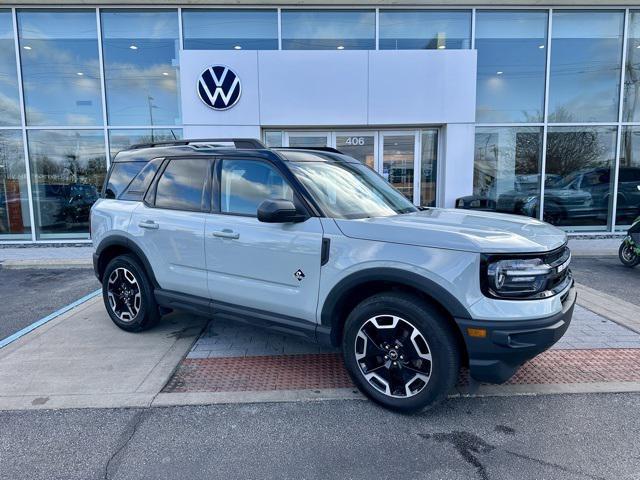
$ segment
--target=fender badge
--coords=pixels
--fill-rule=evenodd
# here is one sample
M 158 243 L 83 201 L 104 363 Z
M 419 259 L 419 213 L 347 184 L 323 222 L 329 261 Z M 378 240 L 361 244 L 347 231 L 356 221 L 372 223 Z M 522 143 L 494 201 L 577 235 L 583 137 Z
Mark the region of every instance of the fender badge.
M 298 269 L 294 274 L 294 276 L 298 281 L 302 281 L 305 277 L 305 275 L 302 270 Z

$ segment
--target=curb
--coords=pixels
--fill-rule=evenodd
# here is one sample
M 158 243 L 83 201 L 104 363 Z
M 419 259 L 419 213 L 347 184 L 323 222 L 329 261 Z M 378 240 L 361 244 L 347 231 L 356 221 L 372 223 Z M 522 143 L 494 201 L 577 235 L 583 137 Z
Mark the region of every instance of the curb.
M 576 283 L 578 290 L 578 296 L 577 303 L 583 307 L 593 312 L 635 332 L 640 334 L 640 307 L 613 296 L 596 290 L 581 284 Z
M 28 260 L 8 260 L 0 261 L 0 267 L 4 269 L 27 269 L 34 268 L 38 269 L 57 268 L 93 268 L 92 260 L 78 259 L 65 259 L 43 260 L 34 260 L 30 259 Z

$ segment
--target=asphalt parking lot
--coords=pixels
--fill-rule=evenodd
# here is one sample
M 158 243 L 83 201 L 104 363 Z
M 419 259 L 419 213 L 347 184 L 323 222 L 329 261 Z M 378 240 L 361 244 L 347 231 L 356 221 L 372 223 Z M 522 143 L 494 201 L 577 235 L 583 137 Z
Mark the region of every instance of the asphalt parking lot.
M 573 256 L 571 264 L 571 269 L 577 282 L 626 301 L 634 304 L 640 306 L 640 267 L 629 268 L 622 265 L 617 256 L 609 256 L 589 257 Z
M 0 328 L 0 341 L 34 322 L 100 288 L 100 284 L 94 275 L 93 270 L 89 268 L 25 269 L 14 269 L 0 268 Z
M 108 410 L 74 410 L 30 412 L 0 412 L 0 439 L 1 477 L 14 480 L 162 479 L 378 479 L 510 480 L 515 479 L 576 480 L 606 479 L 637 480 L 640 469 L 640 447 L 636 437 L 640 427 L 640 396 L 636 394 L 603 394 L 599 395 L 558 395 L 452 399 L 434 410 L 417 415 L 398 415 L 363 401 L 339 401 Z

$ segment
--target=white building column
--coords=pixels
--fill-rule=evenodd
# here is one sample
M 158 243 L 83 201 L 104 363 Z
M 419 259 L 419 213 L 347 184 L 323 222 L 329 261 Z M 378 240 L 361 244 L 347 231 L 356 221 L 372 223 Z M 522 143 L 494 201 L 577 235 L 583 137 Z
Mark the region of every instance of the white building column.
M 441 177 L 439 197 L 440 205 L 450 208 L 455 206 L 456 198 L 472 194 L 473 188 L 474 156 L 475 132 L 475 125 L 470 123 L 456 124 L 448 124 L 442 128 L 443 140 L 441 144 L 441 154 L 439 158 L 441 165 L 440 171 Z

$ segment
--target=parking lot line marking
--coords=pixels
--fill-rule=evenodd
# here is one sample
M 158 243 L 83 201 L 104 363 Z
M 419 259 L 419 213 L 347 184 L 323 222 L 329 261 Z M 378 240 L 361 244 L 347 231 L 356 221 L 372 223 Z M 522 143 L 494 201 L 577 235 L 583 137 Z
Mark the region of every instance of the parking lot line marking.
M 93 298 L 100 294 L 103 290 L 98 289 L 67 305 L 44 317 L 0 341 L 0 349 L 15 341 L 39 327 L 72 309 Z

